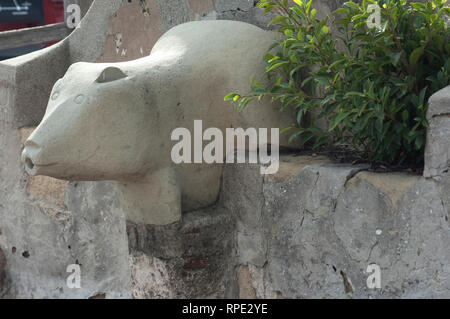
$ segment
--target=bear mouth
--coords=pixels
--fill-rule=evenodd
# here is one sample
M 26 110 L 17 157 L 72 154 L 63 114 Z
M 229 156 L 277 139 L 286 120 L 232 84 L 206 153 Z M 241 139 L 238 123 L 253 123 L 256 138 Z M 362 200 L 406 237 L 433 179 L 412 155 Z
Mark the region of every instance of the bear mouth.
M 38 164 L 34 162 L 31 158 L 31 157 L 26 156 L 23 161 L 25 165 L 25 168 L 28 174 L 34 176 L 38 175 L 39 172 L 41 168 L 45 168 L 51 166 L 56 165 L 56 163 L 46 164 Z

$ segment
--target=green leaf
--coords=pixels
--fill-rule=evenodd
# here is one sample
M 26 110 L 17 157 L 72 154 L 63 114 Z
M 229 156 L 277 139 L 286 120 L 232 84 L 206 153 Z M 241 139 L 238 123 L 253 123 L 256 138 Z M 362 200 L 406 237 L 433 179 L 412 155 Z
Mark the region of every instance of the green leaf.
M 426 8 L 426 6 L 424 4 L 420 3 L 411 3 L 411 7 L 412 5 L 414 9 L 418 11 L 420 11 Z
M 304 111 L 305 110 L 299 110 L 297 114 L 297 124 L 300 125 L 301 125 L 303 117 Z
M 288 19 L 287 17 L 283 16 L 278 16 L 272 20 L 268 23 L 268 26 L 270 26 L 277 23 L 284 22 Z
M 309 14 L 311 5 L 312 4 L 312 0 L 309 0 L 306 6 L 306 13 Z
M 269 58 L 268 63 L 271 63 L 281 58 L 278 56 L 272 56 L 274 57 L 270 59 Z
M 315 78 L 316 82 L 317 82 L 323 85 L 328 86 L 330 85 L 329 79 L 328 81 L 327 79 L 322 77 L 317 77 L 319 78 Z
M 297 129 L 296 132 L 289 137 L 288 141 L 289 145 L 291 143 L 302 134 L 304 133 L 304 130 L 302 129 Z
M 416 65 L 421 56 L 422 56 L 423 52 L 423 47 L 419 47 L 419 48 L 414 49 L 409 58 L 409 63 L 412 65 Z
M 330 137 L 326 135 L 324 135 L 318 138 L 313 146 L 313 150 L 314 149 L 328 142 Z
M 349 92 L 345 94 L 345 97 L 358 96 L 362 97 L 366 97 L 367 96 L 363 93 L 359 92 Z
M 231 93 L 229 94 L 224 97 L 224 101 L 227 101 L 234 100 L 234 99 L 237 95 L 239 99 L 239 95 L 235 93 Z
M 338 125 L 346 118 L 351 114 L 348 112 L 344 112 L 346 113 L 337 114 L 339 115 L 335 116 L 331 123 L 329 127 L 329 130 L 330 132 L 334 130 L 337 126 Z
M 280 131 L 280 135 L 292 129 L 294 127 L 291 126 L 286 128 L 285 128 Z
M 344 8 L 339 8 L 335 10 L 334 13 L 337 14 L 347 14 L 348 12 L 348 10 Z
M 284 99 L 281 107 L 282 110 L 289 106 L 292 102 L 293 102 L 298 98 L 295 96 L 288 96 L 288 97 Z
M 284 32 L 285 35 L 289 37 L 290 35 L 291 37 L 293 33 L 292 30 L 288 29 L 287 28 Z
M 312 133 L 304 133 L 301 140 L 301 144 L 303 145 L 310 141 L 315 135 Z
M 406 110 L 405 109 L 402 113 L 402 118 L 403 122 L 407 122 L 409 118 L 409 112 Z
M 310 76 L 308 77 L 301 83 L 301 87 L 303 87 L 311 81 L 314 79 L 312 78 L 314 77 Z
M 402 53 L 403 52 L 396 52 L 398 53 L 394 53 L 389 57 L 391 57 L 391 61 L 394 66 L 398 66 L 397 65 L 401 57 Z
M 280 67 L 281 66 L 290 63 L 287 61 L 282 61 L 284 62 L 280 62 L 273 65 L 266 69 L 266 72 L 269 72 L 276 68 Z
M 424 143 L 424 136 L 421 134 L 420 134 L 416 137 L 415 142 L 415 146 L 417 150 L 421 149 Z

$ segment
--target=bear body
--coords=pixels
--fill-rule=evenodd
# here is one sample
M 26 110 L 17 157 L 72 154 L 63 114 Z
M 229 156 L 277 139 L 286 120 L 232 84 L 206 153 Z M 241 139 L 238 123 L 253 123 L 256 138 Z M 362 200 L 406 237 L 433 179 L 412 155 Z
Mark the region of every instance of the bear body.
M 150 55 L 137 60 L 117 63 L 75 63 L 68 70 L 64 77 L 55 83 L 43 120 L 26 142 L 22 158 L 29 173 L 33 175 L 45 175 L 65 180 L 86 181 L 113 180 L 118 181 L 121 204 L 128 220 L 145 224 L 166 224 L 179 220 L 181 212 L 209 206 L 218 199 L 223 163 L 175 164 L 170 156 L 175 142 L 170 139 L 174 129 L 182 127 L 194 133 L 194 120 L 202 120 L 204 129 L 214 127 L 223 131 L 227 128 L 284 128 L 290 126 L 293 120 L 292 113 L 279 111 L 279 107 L 268 100 L 253 103 L 240 113 L 234 110 L 230 103 L 224 101 L 224 95 L 234 91 L 244 94 L 250 91 L 249 78 L 254 75 L 256 79 L 263 75 L 265 68 L 262 57 L 273 42 L 274 34 L 247 23 L 231 21 L 201 21 L 182 24 L 166 32 L 155 45 Z M 281 135 L 280 146 L 287 146 L 287 136 Z

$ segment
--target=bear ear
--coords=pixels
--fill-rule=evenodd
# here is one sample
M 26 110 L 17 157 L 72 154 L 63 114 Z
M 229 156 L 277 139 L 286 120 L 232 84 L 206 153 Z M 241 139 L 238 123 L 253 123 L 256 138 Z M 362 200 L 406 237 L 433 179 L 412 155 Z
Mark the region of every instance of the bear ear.
M 124 78 L 128 77 L 127 76 L 122 70 L 116 67 L 107 67 L 101 72 L 99 76 L 96 80 L 97 83 L 105 83 L 110 82 Z

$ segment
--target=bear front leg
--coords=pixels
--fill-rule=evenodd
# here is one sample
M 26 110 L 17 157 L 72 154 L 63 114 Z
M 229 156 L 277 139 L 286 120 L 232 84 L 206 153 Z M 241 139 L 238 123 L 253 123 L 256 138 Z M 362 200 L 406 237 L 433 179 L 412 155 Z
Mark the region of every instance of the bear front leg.
M 178 175 L 174 168 L 168 167 L 155 172 L 149 175 L 144 179 L 138 182 L 122 183 L 118 183 L 118 191 L 121 208 L 124 213 L 127 220 L 136 224 L 166 225 L 181 220 L 181 193 L 179 179 Z

